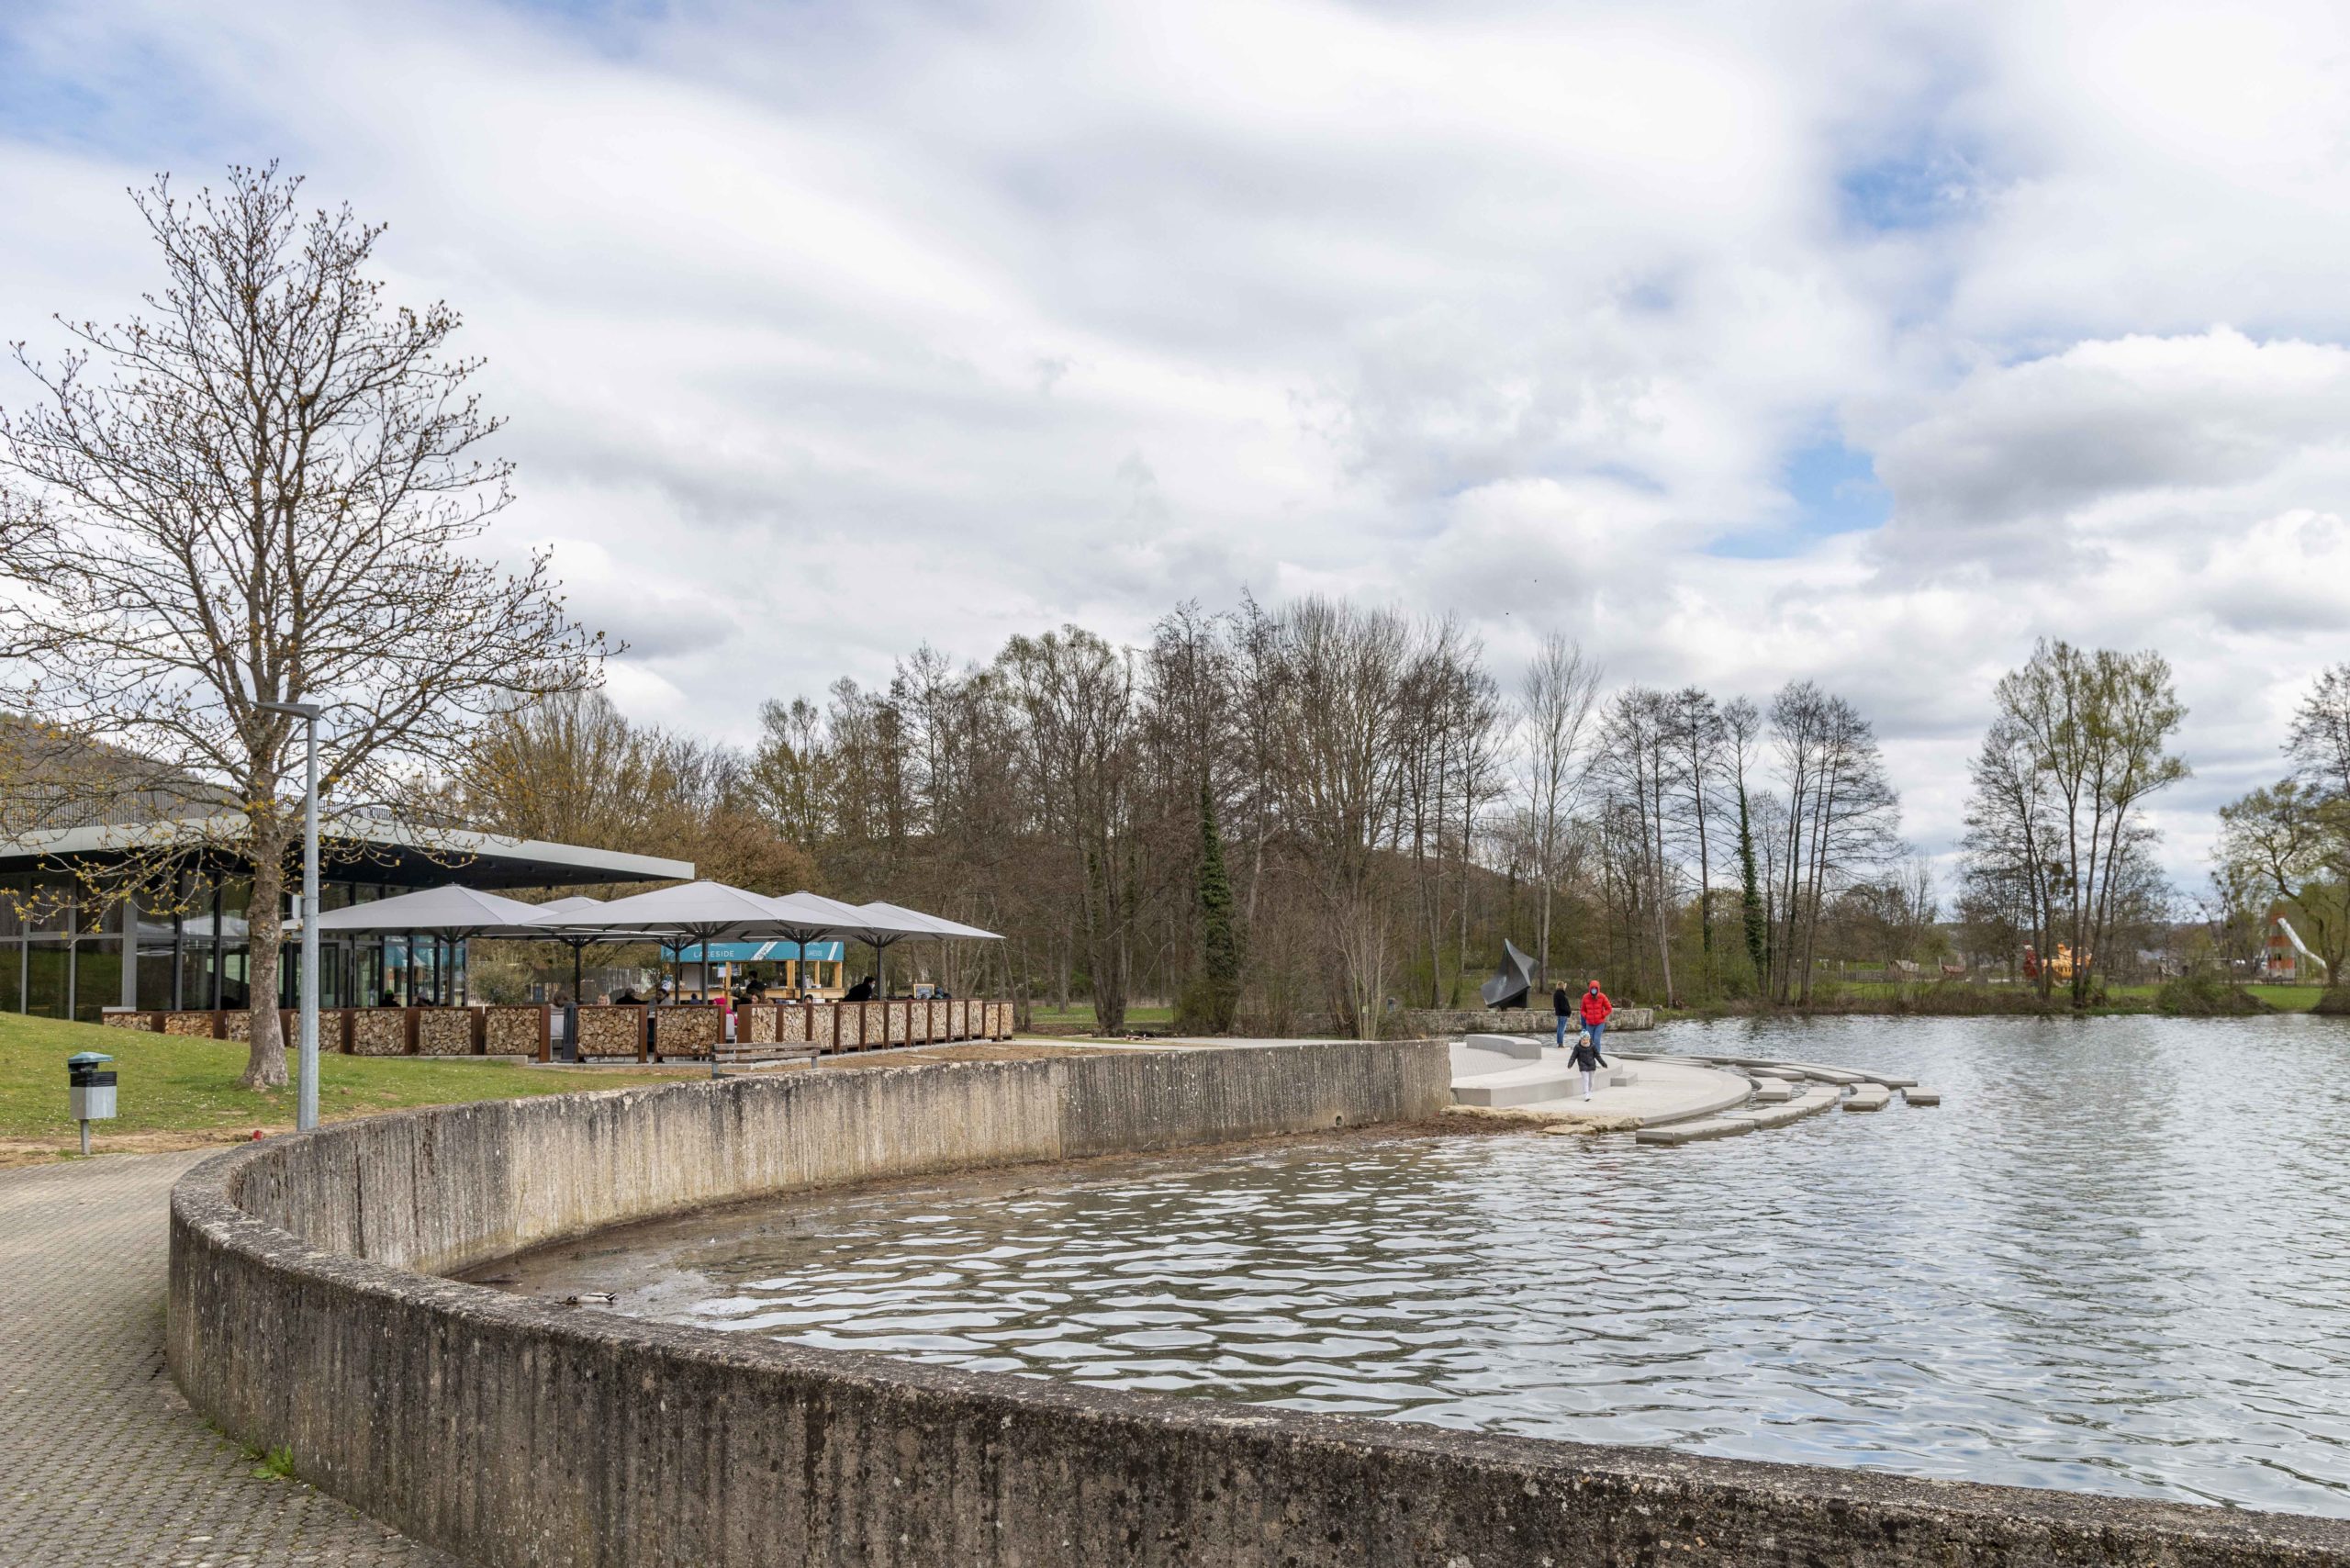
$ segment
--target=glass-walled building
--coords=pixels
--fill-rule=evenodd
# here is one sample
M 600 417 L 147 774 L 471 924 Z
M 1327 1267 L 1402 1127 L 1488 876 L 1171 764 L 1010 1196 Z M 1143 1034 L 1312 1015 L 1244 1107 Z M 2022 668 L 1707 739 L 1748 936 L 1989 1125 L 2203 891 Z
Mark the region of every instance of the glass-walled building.
M 105 889 L 105 869 L 122 854 L 108 846 L 121 829 L 83 829 L 0 846 L 0 1011 L 97 1023 L 106 1008 L 181 1009 L 243 1008 L 251 1004 L 247 915 L 251 867 L 229 863 L 213 849 L 193 850 L 171 896 L 149 898 L 150 909 Z M 385 831 L 360 841 L 342 835 L 322 857 L 320 900 L 323 911 L 448 883 L 506 891 L 692 879 L 690 862 L 474 834 L 408 834 Z M 320 1006 L 328 1007 L 464 1001 L 465 943 L 429 933 L 324 938 L 321 943 Z M 289 934 L 280 964 L 281 1004 L 296 1005 L 300 943 Z

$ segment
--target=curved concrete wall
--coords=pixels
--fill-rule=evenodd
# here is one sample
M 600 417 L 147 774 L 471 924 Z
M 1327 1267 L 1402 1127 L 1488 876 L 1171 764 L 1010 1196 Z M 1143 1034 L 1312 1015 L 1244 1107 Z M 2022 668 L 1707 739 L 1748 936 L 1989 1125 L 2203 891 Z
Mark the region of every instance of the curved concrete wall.
M 1417 1042 L 1158 1053 L 763 1078 L 447 1109 L 360 1121 L 222 1156 L 189 1173 L 173 1194 L 169 1358 L 182 1389 L 224 1429 L 254 1445 L 290 1444 L 301 1474 L 415 1536 L 486 1563 L 1075 1568 L 1138 1564 L 1328 1567 L 1625 1562 L 2350 1564 L 2350 1524 L 1552 1443 L 960 1372 L 563 1307 L 425 1275 L 605 1225 L 725 1199 L 968 1166 L 1072 1157 L 1427 1116 L 1448 1101 L 1446 1047 Z

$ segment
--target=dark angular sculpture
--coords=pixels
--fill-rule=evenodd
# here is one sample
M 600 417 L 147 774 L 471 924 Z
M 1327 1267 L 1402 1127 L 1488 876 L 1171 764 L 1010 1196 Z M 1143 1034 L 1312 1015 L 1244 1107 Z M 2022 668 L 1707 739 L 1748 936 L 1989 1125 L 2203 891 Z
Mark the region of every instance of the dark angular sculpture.
M 1531 987 L 1534 969 L 1533 960 L 1505 938 L 1505 952 L 1494 976 L 1482 985 L 1481 993 L 1486 1006 L 1496 1009 L 1516 1008 L 1525 1004 Z

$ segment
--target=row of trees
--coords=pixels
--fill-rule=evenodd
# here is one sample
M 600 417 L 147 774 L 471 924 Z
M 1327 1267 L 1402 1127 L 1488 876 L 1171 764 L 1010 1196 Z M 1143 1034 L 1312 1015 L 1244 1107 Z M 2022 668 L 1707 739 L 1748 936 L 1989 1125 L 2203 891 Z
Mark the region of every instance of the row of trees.
M 631 726 L 597 695 L 564 694 L 504 714 L 476 750 L 459 792 L 469 818 L 508 831 L 621 846 L 677 843 L 713 874 L 756 888 L 815 884 L 839 896 L 927 905 L 1008 935 L 989 981 L 1065 1006 L 1080 996 L 1114 1029 L 1137 999 L 1172 999 L 1194 1026 L 1290 1028 L 1309 1018 L 1371 1031 L 1391 1004 L 1459 1005 L 1507 935 L 1531 936 L 1545 973 L 1604 969 L 1630 994 L 1677 1001 L 1746 992 L 1804 999 L 1819 958 L 1850 942 L 1855 905 L 1876 906 L 1899 851 L 1897 800 L 1870 727 L 1848 701 L 1797 682 L 1768 704 L 1632 687 L 1602 698 L 1602 674 L 1570 640 L 1547 639 L 1516 689 L 1506 691 L 1458 622 L 1314 597 L 1282 606 L 1177 607 L 1131 649 L 1077 626 L 1011 640 L 990 662 L 959 666 L 928 646 L 906 655 L 885 688 L 837 680 L 824 699 L 768 702 L 758 745 L 739 755 Z

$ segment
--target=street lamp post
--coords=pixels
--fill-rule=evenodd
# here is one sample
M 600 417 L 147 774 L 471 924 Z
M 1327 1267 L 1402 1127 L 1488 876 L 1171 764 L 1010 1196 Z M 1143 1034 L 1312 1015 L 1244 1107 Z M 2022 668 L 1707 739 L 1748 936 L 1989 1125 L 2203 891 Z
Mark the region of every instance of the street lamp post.
M 299 1040 L 299 1079 L 297 1093 L 297 1131 L 315 1131 L 319 1121 L 319 861 L 318 738 L 317 722 L 322 708 L 319 704 L 257 702 L 259 710 L 300 717 L 306 722 L 307 743 Z

